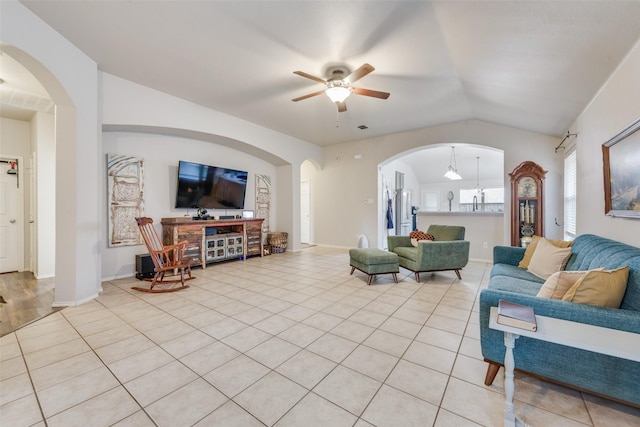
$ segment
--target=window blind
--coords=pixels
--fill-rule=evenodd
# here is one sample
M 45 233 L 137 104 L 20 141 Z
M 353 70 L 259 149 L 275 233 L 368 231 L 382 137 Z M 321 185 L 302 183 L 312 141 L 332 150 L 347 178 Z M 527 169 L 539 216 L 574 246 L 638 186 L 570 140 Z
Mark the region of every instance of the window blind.
M 576 182 L 577 176 L 576 153 L 575 148 L 566 155 L 564 162 L 564 235 L 566 240 L 572 240 L 576 235 L 576 221 L 577 205 L 576 201 L 577 197 L 577 186 Z

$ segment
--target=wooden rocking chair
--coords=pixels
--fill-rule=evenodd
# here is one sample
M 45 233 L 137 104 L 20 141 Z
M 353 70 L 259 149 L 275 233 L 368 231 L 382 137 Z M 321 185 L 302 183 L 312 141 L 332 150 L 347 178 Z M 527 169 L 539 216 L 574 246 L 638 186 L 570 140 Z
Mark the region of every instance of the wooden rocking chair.
M 143 279 L 152 282 L 149 288 L 137 287 L 132 287 L 132 289 L 145 292 L 157 293 L 166 292 L 172 292 L 188 288 L 189 286 L 185 284 L 185 280 L 194 279 L 191 275 L 191 258 L 184 258 L 185 249 L 188 242 L 182 241 L 175 245 L 163 246 L 162 242 L 159 237 L 153 225 L 153 219 L 146 217 L 141 217 L 136 219 L 140 231 L 145 242 L 154 264 L 154 275 L 153 279 Z M 165 273 L 173 270 L 179 270 L 181 278 L 165 280 Z M 182 286 L 153 289 L 157 285 L 168 284 L 180 282 Z

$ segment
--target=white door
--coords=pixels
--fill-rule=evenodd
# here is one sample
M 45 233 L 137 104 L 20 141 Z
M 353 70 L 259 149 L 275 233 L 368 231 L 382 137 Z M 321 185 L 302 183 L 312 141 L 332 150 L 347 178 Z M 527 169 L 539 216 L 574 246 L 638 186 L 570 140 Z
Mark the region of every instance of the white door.
M 18 188 L 18 174 L 8 174 L 7 172 L 10 168 L 9 164 L 2 162 L 0 165 L 0 273 L 15 271 L 21 270 L 20 256 L 23 256 L 22 251 L 23 244 L 21 240 L 23 236 L 22 230 L 23 222 L 21 204 L 21 194 Z
M 35 172 L 37 169 L 36 158 L 36 154 L 34 151 L 31 156 L 30 167 L 28 173 L 30 186 L 28 187 L 32 190 L 30 192 L 29 213 L 29 239 L 30 237 L 29 246 L 29 259 L 28 270 L 34 272 L 34 274 L 38 273 L 37 267 L 36 250 L 37 245 L 35 221 L 36 215 L 36 187 Z
M 301 203 L 301 243 L 311 243 L 310 240 L 310 185 L 309 181 L 301 181 L 301 198 L 300 196 Z

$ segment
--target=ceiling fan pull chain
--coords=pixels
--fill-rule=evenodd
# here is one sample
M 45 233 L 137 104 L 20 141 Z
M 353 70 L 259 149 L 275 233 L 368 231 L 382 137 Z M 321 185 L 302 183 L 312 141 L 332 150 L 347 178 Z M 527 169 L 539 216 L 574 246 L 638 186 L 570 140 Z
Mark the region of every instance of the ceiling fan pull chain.
M 336 113 L 336 128 L 339 128 L 339 119 L 340 115 L 338 110 Z

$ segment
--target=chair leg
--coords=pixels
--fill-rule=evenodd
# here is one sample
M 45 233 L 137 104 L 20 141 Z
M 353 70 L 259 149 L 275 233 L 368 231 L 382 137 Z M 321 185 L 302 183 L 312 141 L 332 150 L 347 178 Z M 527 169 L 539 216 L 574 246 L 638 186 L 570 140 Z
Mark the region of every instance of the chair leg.
M 461 280 L 461 277 L 460 270 L 456 269 L 455 272 L 459 280 Z
M 393 275 L 394 283 L 398 283 L 397 274 L 398 273 L 393 272 L 392 275 Z
M 375 275 L 368 275 L 368 283 L 366 284 L 371 285 L 372 280 L 374 276 Z
M 484 383 L 485 385 L 490 386 L 493 382 L 500 368 L 500 365 L 493 362 L 488 362 L 488 365 Z
M 356 268 L 352 266 L 350 274 L 351 275 L 354 273 L 355 269 Z
M 415 276 L 416 283 L 417 282 L 419 283 L 420 282 L 419 273 L 420 272 L 414 272 Z
M 162 273 L 160 272 L 156 272 L 151 283 L 150 288 L 151 290 L 157 284 L 158 280 L 162 280 Z

